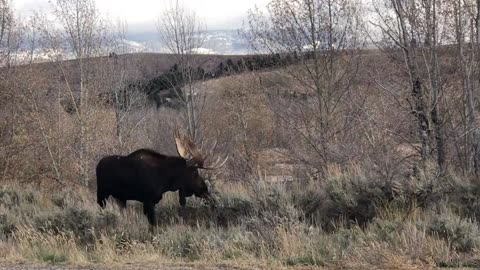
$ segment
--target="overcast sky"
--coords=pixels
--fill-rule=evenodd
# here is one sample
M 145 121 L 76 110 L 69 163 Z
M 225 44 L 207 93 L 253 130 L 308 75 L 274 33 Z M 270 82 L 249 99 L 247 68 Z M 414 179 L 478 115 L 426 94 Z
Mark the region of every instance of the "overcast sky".
M 235 29 L 239 28 L 248 10 L 256 5 L 263 8 L 270 0 L 183 0 L 184 5 L 191 10 L 195 11 L 199 17 L 204 19 L 209 30 L 224 29 Z M 109 18 L 113 20 L 120 18 L 127 20 L 129 27 L 129 31 L 151 31 L 155 29 L 155 23 L 156 19 L 164 8 L 170 4 L 170 0 L 96 0 L 97 6 L 100 11 Z M 17 11 L 24 17 L 29 16 L 33 10 L 42 10 L 48 13 L 49 4 L 49 0 L 14 0 Z

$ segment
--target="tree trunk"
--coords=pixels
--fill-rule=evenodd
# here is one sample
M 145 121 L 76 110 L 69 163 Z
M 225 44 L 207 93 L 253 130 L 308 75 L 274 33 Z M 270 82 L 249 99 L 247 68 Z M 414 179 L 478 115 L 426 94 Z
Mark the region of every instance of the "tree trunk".
M 436 27 L 437 23 L 436 5 L 436 1 L 431 1 L 427 7 L 427 28 L 428 26 L 426 44 L 430 48 L 431 60 L 429 71 L 430 73 L 432 93 L 431 94 L 432 98 L 431 113 L 431 118 L 434 129 L 434 137 L 436 145 L 437 162 L 439 175 L 444 175 L 446 170 L 445 146 L 444 141 L 443 124 L 439 112 L 439 101 L 441 90 L 441 85 L 439 77 L 439 64 L 437 50 L 437 31 Z

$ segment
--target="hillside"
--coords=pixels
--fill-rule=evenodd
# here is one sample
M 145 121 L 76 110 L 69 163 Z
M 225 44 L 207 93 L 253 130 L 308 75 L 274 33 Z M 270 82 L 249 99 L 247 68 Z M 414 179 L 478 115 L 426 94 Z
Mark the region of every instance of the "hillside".
M 213 205 L 193 196 L 189 197 L 185 208 L 180 207 L 177 193 L 167 192 L 155 210 L 160 227 L 152 232 L 138 202 L 129 202 L 124 212 L 111 199 L 104 210 L 96 202 L 96 165 L 102 157 L 114 154 L 126 155 L 137 149 L 150 148 L 167 155 L 178 156 L 172 132 L 176 124 L 186 130 L 188 113 L 184 104 L 177 106 L 154 106 L 145 94 L 144 84 L 123 88 L 130 81 L 150 82 L 169 69 L 174 62 L 171 55 L 153 54 L 136 54 L 84 60 L 85 77 L 81 81 L 79 62 L 47 63 L 3 69 L 0 88 L 0 166 L 2 188 L 0 192 L 0 239 L 9 239 L 0 244 L 0 263 L 23 262 L 81 264 L 167 263 L 222 264 L 237 267 L 299 267 L 353 269 L 361 268 L 396 269 L 434 268 L 438 266 L 477 266 L 480 242 L 478 202 L 480 197 L 477 178 L 459 171 L 464 157 L 465 146 L 458 139 L 464 131 L 462 110 L 463 92 L 460 73 L 451 63 L 456 51 L 446 46 L 439 54 L 444 90 L 442 100 L 449 171 L 443 176 L 439 176 L 433 159 L 428 159 L 420 170 L 422 160 L 408 73 L 401 66 L 403 54 L 399 51 L 353 50 L 336 54 L 335 77 L 323 76 L 317 88 L 309 71 L 315 62 L 310 58 L 277 62 L 281 65 L 255 69 L 232 69 L 219 76 L 177 85 L 180 90 L 191 87 L 198 128 L 195 140 L 205 155 L 207 164 L 219 157 L 229 156 L 227 162 L 220 169 L 200 171 L 201 176 L 209 180 L 209 189 L 215 198 Z M 214 70 L 220 63 L 240 56 L 198 56 L 199 64 L 207 70 Z M 324 105 L 329 106 L 328 125 L 321 121 Z M 120 99 L 110 99 L 97 93 L 120 94 Z M 286 55 L 273 55 L 272 59 L 287 59 Z M 75 108 L 82 97 L 84 102 L 81 109 Z M 428 71 L 422 70 L 419 74 L 427 77 Z M 88 95 L 81 97 L 81 86 Z
M 160 75 L 165 72 L 173 66 L 175 62 L 175 58 L 172 54 L 158 53 L 145 53 L 135 53 L 119 55 L 116 56 L 116 60 L 119 65 L 135 70 L 128 79 L 131 80 L 149 80 Z M 236 60 L 246 56 L 234 55 L 223 55 L 201 54 L 195 56 L 195 65 L 203 68 L 208 71 L 214 70 L 222 62 L 224 62 L 229 59 Z M 58 74 L 59 72 L 58 62 L 44 62 L 42 63 L 35 63 L 31 65 L 21 65 L 16 68 L 21 70 L 26 68 L 30 69 L 46 71 L 50 74 Z M 86 60 L 94 66 L 100 66 L 107 61 L 111 60 L 113 63 L 113 58 L 105 56 L 106 57 L 99 57 Z M 64 60 L 61 63 L 65 68 L 67 70 L 78 64 L 78 60 Z

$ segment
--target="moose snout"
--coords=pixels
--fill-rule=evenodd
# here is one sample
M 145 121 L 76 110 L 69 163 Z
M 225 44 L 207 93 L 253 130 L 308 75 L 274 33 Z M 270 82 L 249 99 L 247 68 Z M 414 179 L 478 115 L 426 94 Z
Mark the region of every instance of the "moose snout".
M 207 193 L 203 198 L 208 205 L 209 205 L 211 209 L 216 209 L 218 204 L 218 202 L 216 198 L 213 194 L 209 193 Z

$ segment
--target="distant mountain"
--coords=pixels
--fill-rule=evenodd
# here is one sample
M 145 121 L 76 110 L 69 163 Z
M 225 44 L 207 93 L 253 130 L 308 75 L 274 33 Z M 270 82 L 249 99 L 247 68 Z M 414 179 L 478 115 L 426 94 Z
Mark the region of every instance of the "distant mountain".
M 250 53 L 248 46 L 236 30 L 215 30 L 211 31 L 208 31 L 202 34 L 204 38 L 204 42 L 200 48 L 196 48 L 194 52 L 202 54 L 238 55 L 242 55 Z M 169 53 L 168 49 L 164 47 L 160 40 L 158 32 L 144 32 L 142 33 L 131 33 L 127 35 L 127 40 L 138 45 L 136 48 L 140 48 L 141 45 L 145 51 L 143 52 L 150 52 Z
M 202 33 L 204 41 L 201 47 L 192 49 L 192 53 L 210 55 L 243 55 L 251 53 L 246 43 L 236 30 L 215 30 Z M 171 53 L 162 43 L 157 32 L 144 32 L 142 33 L 131 33 L 127 35 L 125 39 L 116 41 L 113 45 L 103 48 L 106 56 L 113 51 L 118 54 L 145 53 Z M 27 44 L 22 44 L 17 52 L 12 55 L 10 61 L 12 65 L 25 64 L 31 62 L 48 62 L 57 59 L 62 59 L 66 60 L 74 58 L 73 50 L 66 48 L 55 50 L 44 48 L 37 48 L 31 52 Z M 2 62 L 0 66 L 4 65 Z
M 117 48 L 113 50 L 120 54 L 129 53 L 149 52 L 151 52 L 151 50 L 146 46 L 140 42 L 135 41 L 126 39 L 122 39 L 124 40 L 119 40 L 118 43 Z

